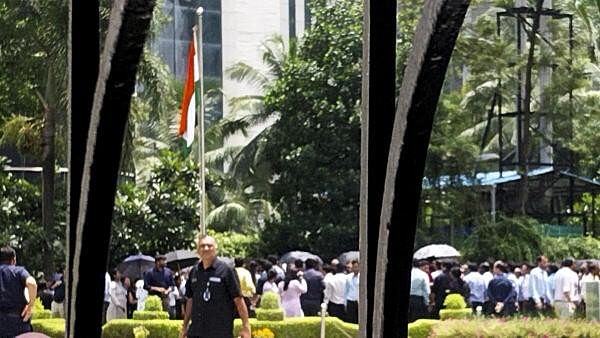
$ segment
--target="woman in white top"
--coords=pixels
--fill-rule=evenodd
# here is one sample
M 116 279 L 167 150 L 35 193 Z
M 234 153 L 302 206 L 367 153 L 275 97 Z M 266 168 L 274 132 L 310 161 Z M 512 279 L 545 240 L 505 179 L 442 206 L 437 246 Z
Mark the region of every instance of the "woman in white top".
M 285 312 L 286 317 L 302 317 L 305 316 L 301 307 L 300 298 L 301 294 L 307 293 L 307 283 L 303 278 L 302 271 L 289 270 L 286 275 L 285 279 L 279 283 L 279 289 L 281 297 L 281 305 Z
M 119 272 L 115 270 L 115 280 L 110 283 L 109 291 L 110 297 L 109 305 L 108 305 L 106 317 L 107 321 L 120 318 L 125 319 L 127 318 L 127 290 L 123 284 L 123 278 Z
M 276 281 L 277 277 L 277 273 L 275 270 L 271 269 L 270 271 L 269 269 L 267 276 L 267 280 L 263 285 L 263 291 L 262 289 L 263 294 L 267 292 L 272 292 L 279 293 L 279 290 Z

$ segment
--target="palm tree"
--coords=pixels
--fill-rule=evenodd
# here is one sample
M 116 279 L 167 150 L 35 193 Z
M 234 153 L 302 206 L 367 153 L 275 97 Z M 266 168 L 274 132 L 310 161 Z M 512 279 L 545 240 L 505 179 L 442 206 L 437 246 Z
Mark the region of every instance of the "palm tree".
M 207 224 L 212 228 L 223 228 L 220 224 L 248 224 L 251 231 L 259 231 L 266 221 L 273 217 L 278 218 L 279 214 L 269 201 L 269 182 L 272 174 L 269 164 L 264 159 L 264 146 L 269 127 L 278 119 L 278 113 L 264 110 L 264 95 L 246 95 L 229 99 L 229 103 L 232 113 L 211 126 L 207 132 L 207 140 L 213 140 L 207 143 L 218 144 L 215 140 L 222 140 L 239 132 L 247 137 L 249 129 L 259 129 L 258 133 L 251 138 L 242 146 L 224 146 L 213 148 L 205 154 L 209 168 L 220 181 L 222 189 L 221 200 L 213 201 L 214 207 L 207 216 Z M 290 40 L 288 47 L 280 35 L 273 35 L 262 44 L 263 54 L 263 61 L 267 68 L 267 72 L 262 72 L 243 62 L 238 62 L 227 69 L 226 73 L 231 79 L 255 86 L 263 93 L 267 92 L 274 80 L 280 76 L 286 63 L 295 60 L 297 53 L 297 45 L 295 40 Z M 220 169 L 224 161 L 230 167 L 227 172 Z

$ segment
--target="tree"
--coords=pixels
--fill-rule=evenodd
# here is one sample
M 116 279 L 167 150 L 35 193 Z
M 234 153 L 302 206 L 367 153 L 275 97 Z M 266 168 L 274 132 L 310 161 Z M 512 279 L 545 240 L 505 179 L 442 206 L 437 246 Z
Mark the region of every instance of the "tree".
M 266 246 L 274 251 L 281 252 L 298 248 L 317 252 L 325 256 L 332 256 L 358 246 L 358 221 L 360 130 L 358 107 L 360 96 L 361 16 L 362 8 L 359 1 L 343 0 L 329 6 L 326 1 L 313 1 L 314 24 L 306 34 L 300 46 L 296 60 L 287 63 L 272 88 L 265 96 L 265 107 L 267 111 L 279 112 L 280 118 L 269 130 L 265 147 L 265 154 L 273 169 L 272 198 L 281 214 L 281 222 L 270 222 L 262 236 Z
M 21 129 L 33 131 L 27 136 L 38 137 L 41 142 L 25 141 L 21 135 L 20 139 L 9 139 L 10 134 L 1 136 L 5 143 L 36 145 L 29 148 L 33 154 L 38 155 L 37 159 L 42 167 L 42 226 L 46 235 L 42 238 L 45 270 L 49 274 L 53 269 L 53 250 L 55 234 L 54 228 L 55 198 L 56 123 L 60 117 L 64 120 L 67 104 L 66 96 L 67 82 L 67 64 L 66 43 L 68 19 L 68 1 L 59 1 L 34 1 L 10 2 L 0 5 L 0 24 L 7 37 L 0 46 L 1 59 L 9 64 L 1 66 L 12 71 L 0 77 L 0 88 L 5 89 L 0 95 L 0 116 L 5 117 L 5 123 L 15 125 L 16 121 L 22 122 Z M 19 96 L 10 95 L 14 91 L 18 92 Z M 31 117 L 23 120 L 22 116 Z M 40 115 L 43 122 L 39 123 Z

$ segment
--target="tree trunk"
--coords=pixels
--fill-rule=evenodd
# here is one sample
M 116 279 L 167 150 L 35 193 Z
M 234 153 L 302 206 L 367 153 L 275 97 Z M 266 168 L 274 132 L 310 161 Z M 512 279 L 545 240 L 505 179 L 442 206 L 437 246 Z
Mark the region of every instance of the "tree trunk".
M 532 73 L 534 64 L 536 35 L 538 34 L 540 23 L 540 16 L 544 0 L 536 0 L 536 4 L 532 27 L 528 35 L 529 45 L 525 76 L 525 83 L 523 101 L 522 107 L 523 111 L 522 120 L 522 141 L 519 148 L 519 170 L 522 177 L 520 189 L 520 214 L 526 215 L 526 208 L 529 192 L 529 182 L 528 175 L 529 167 L 528 163 L 529 159 L 530 135 L 529 126 L 530 128 L 531 109 Z
M 55 235 L 54 223 L 55 165 L 55 139 L 56 109 L 54 104 L 48 104 L 56 100 L 51 100 L 54 96 L 53 92 L 52 75 L 51 70 L 48 70 L 45 95 L 43 97 L 38 93 L 39 98 L 44 108 L 44 120 L 42 132 L 42 156 L 41 160 L 42 172 L 42 224 L 45 236 L 45 240 L 43 244 L 44 252 L 44 270 L 46 274 L 50 274 L 54 272 L 53 251 L 53 247 Z

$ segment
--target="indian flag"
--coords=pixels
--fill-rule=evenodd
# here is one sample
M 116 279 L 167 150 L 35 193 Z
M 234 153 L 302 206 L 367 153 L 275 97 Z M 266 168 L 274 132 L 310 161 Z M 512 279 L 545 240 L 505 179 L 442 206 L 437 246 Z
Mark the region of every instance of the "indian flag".
M 188 50 L 187 67 L 187 72 L 183 90 L 183 97 L 181 106 L 180 121 L 178 134 L 186 140 L 187 147 L 190 147 L 194 139 L 196 119 L 196 114 L 195 85 L 199 78 L 199 72 L 198 59 L 196 55 L 196 35 L 194 31 Z

